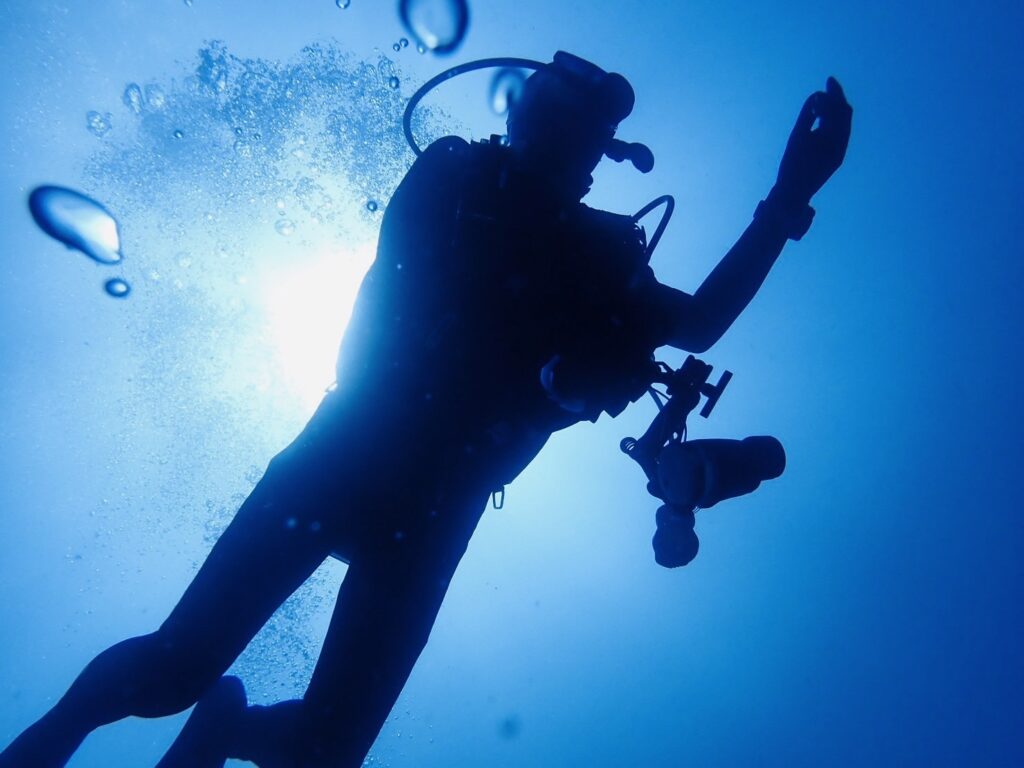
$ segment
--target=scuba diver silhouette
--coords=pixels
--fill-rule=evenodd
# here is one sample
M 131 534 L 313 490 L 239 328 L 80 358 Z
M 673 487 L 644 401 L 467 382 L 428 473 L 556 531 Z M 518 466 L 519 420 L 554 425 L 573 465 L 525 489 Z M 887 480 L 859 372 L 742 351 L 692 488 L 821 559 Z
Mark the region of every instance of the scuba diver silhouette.
M 653 350 L 665 345 L 702 353 L 717 341 L 756 294 L 788 239 L 800 239 L 811 222 L 810 199 L 843 162 L 853 113 L 835 78 L 805 102 L 789 140 L 775 184 L 736 243 L 692 296 L 657 282 L 647 262 L 651 251 L 635 219 L 582 205 L 600 158 L 631 159 L 642 171 L 654 164 L 647 148 L 613 139 L 616 127 L 632 111 L 634 94 L 625 78 L 561 51 L 528 78 L 507 119 L 508 140 L 468 143 L 456 137 L 440 138 L 423 151 L 396 190 L 383 216 L 377 255 L 363 282 L 340 351 L 336 382 L 296 440 L 275 457 L 170 614 L 156 632 L 124 641 L 97 655 L 53 708 L 0 754 L 0 768 L 50 768 L 64 765 L 91 730 L 131 715 L 149 718 L 171 715 L 199 703 L 159 766 L 222 766 L 229 756 L 267 766 L 358 766 L 367 754 L 425 645 L 448 585 L 489 498 L 526 468 L 553 432 L 607 412 L 614 417 L 650 387 Z M 281 603 L 332 553 L 349 563 L 321 654 L 302 700 L 248 707 L 242 683 L 223 674 Z

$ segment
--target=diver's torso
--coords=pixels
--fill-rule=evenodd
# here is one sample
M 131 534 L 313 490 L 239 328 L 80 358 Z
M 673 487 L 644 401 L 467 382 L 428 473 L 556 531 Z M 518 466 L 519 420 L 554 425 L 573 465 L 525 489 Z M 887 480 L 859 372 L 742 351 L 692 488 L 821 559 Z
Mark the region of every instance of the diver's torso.
M 416 164 L 396 192 L 385 214 L 376 260 L 363 284 L 339 360 L 339 386 L 409 419 L 416 432 L 435 435 L 448 452 L 485 453 L 504 483 L 526 466 L 552 432 L 584 418 L 595 419 L 604 409 L 614 415 L 645 390 L 642 372 L 654 349 L 642 302 L 644 288 L 653 280 L 645 263 L 643 234 L 630 219 L 577 204 L 560 208 L 545 205 L 511 174 L 502 148 L 447 140 L 433 145 Z M 565 379 L 586 395 L 588 408 L 571 414 L 552 400 L 541 384 L 540 370 L 557 356 Z

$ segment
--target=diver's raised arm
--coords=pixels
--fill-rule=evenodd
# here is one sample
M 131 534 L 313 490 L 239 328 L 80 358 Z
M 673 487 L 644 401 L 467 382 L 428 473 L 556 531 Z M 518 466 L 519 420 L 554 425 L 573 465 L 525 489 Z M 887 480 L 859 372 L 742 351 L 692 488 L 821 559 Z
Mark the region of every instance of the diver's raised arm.
M 798 117 L 782 159 L 776 183 L 766 199 L 757 206 L 753 220 L 738 240 L 693 295 L 659 284 L 656 289 L 654 300 L 663 316 L 667 318 L 668 335 L 665 344 L 696 353 L 705 351 L 716 343 L 746 307 L 760 288 L 788 239 L 798 240 L 807 232 L 814 214 L 809 201 L 842 163 L 849 140 L 852 111 L 838 82 L 830 76 L 825 90 L 814 93 L 806 101 Z

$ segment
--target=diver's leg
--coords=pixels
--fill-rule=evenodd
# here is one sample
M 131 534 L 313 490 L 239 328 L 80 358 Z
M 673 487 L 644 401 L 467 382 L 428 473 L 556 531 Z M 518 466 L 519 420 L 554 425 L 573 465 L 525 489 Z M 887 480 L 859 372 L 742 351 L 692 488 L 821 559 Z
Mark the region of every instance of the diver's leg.
M 156 632 L 121 642 L 100 654 L 89 664 L 54 708 L 0 753 L 0 768 L 64 765 L 91 730 L 130 715 L 156 717 L 180 712 L 193 704 L 220 677 L 274 611 L 321 563 L 329 552 L 319 525 L 307 520 L 301 509 L 285 505 L 302 479 L 280 457 L 271 462 L 270 468 L 222 535 L 176 607 Z
M 394 565 L 366 568 L 353 563 L 345 577 L 328 634 L 307 693 L 302 700 L 265 707 L 249 707 L 236 734 L 229 756 L 252 761 L 262 768 L 295 765 L 305 768 L 345 768 L 360 766 L 394 704 L 424 646 L 446 590 L 448 575 L 429 568 L 414 573 L 408 570 L 398 574 L 393 571 Z
M 399 695 L 415 663 L 425 645 L 448 586 L 483 507 L 482 500 L 472 509 L 464 511 L 457 526 L 438 525 L 433 535 L 409 537 L 382 551 L 355 560 L 346 574 L 328 633 L 304 700 L 264 707 L 249 707 L 232 756 L 251 761 L 264 768 L 287 766 L 346 768 L 360 766 Z

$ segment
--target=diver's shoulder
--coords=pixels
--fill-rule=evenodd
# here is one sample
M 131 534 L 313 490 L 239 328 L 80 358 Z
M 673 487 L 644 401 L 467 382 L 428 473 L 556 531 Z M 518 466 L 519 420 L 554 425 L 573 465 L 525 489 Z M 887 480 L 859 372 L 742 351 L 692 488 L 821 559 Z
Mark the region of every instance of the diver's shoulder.
M 432 142 L 422 153 L 421 158 L 438 159 L 444 158 L 450 156 L 457 156 L 463 154 L 469 150 L 470 144 L 464 139 L 458 136 L 449 135 L 440 138 Z

